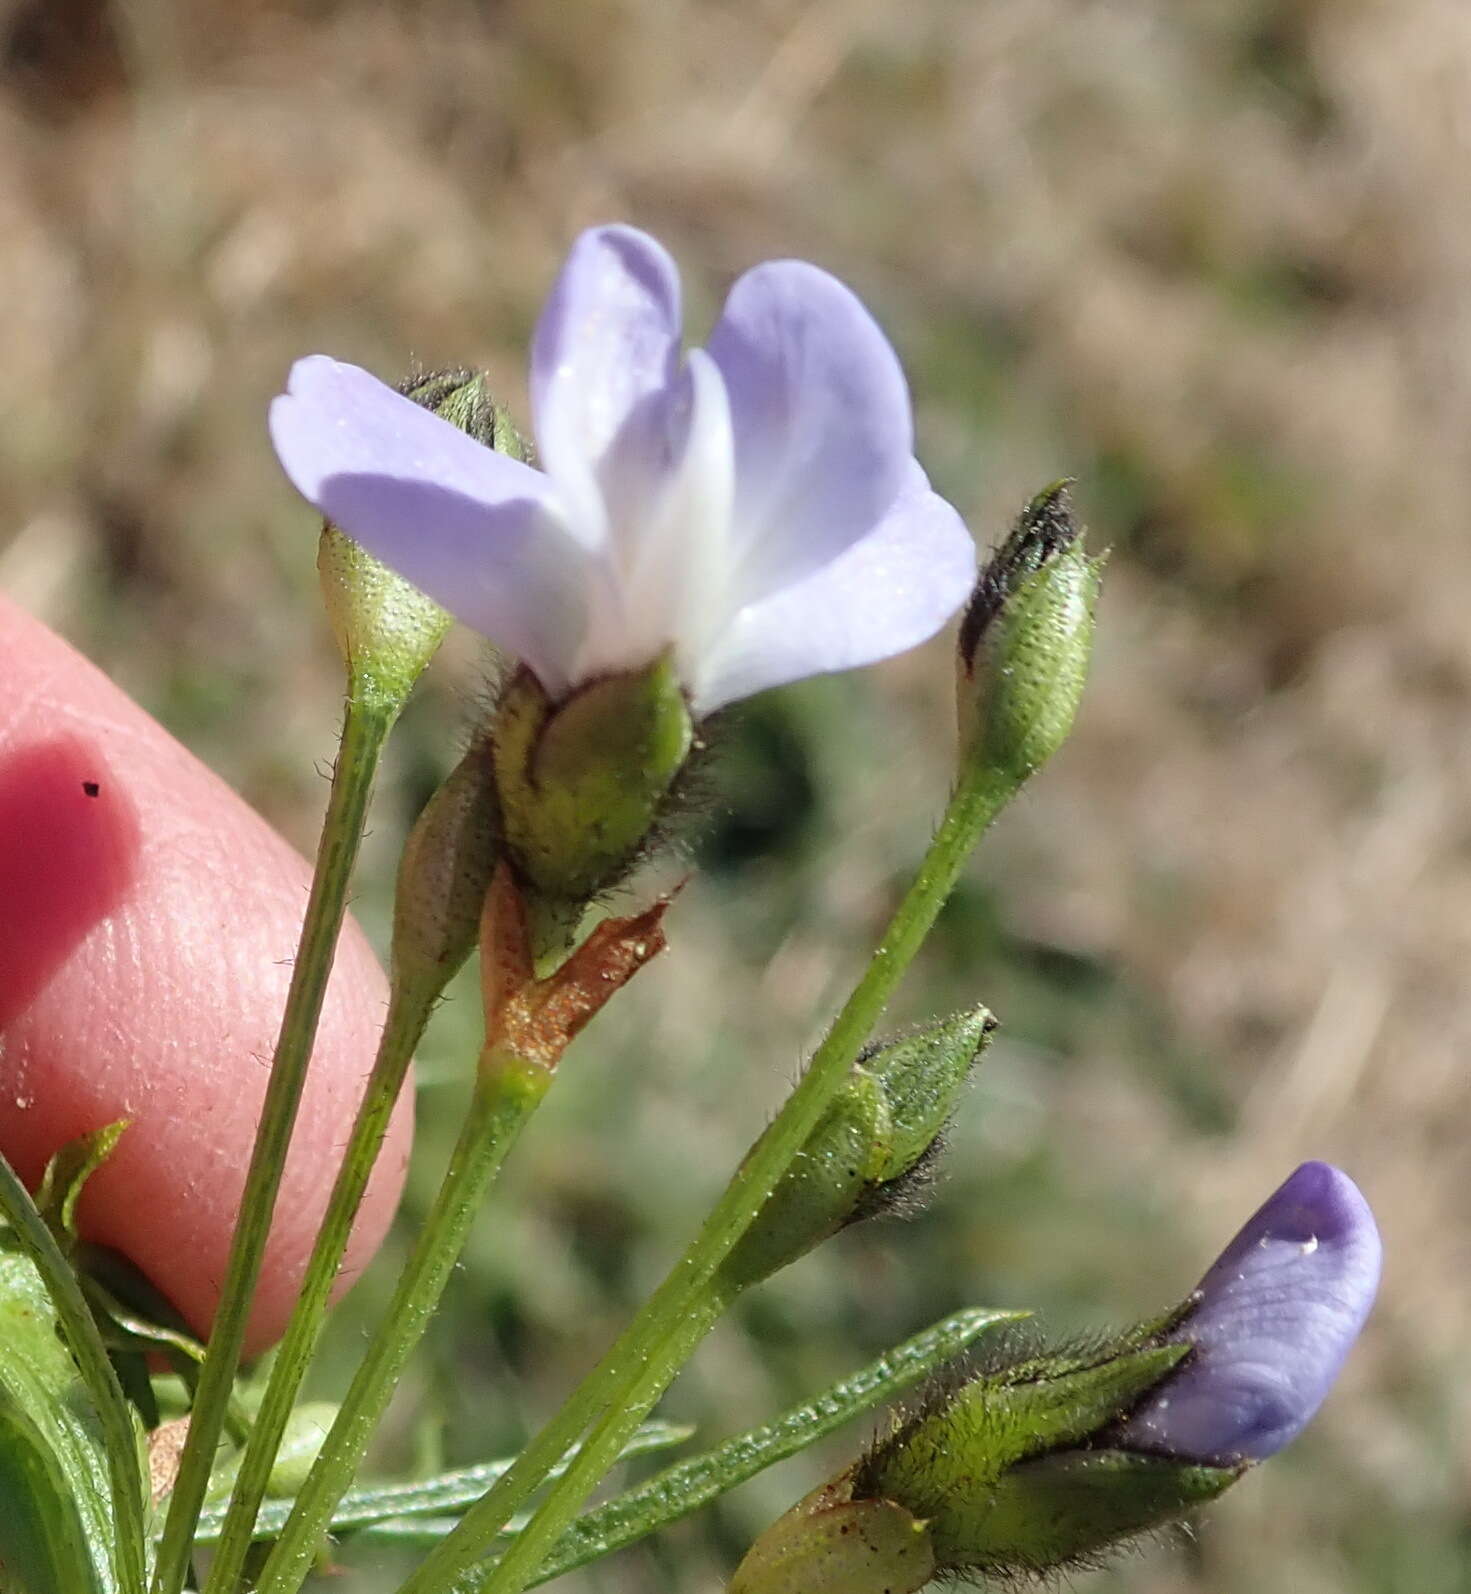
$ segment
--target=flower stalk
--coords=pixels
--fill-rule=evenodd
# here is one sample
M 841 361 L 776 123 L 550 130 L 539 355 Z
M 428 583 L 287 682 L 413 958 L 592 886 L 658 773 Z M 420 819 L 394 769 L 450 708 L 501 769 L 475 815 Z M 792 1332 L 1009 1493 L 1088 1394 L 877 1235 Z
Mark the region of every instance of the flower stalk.
M 349 1488 L 408 1358 L 426 1330 L 489 1187 L 514 1142 L 548 1090 L 553 1074 L 542 1065 L 495 1045 L 483 1053 L 469 1107 L 443 1181 L 367 1355 L 359 1367 L 292 1512 L 270 1552 L 256 1586 L 260 1594 L 294 1594 L 311 1570 L 336 1505 Z
M 180 1594 L 187 1574 L 193 1534 L 225 1421 L 320 1016 L 382 748 L 411 691 L 445 636 L 451 617 L 428 597 L 364 550 L 328 520 L 319 539 L 318 566 L 324 603 L 348 681 L 343 726 L 308 902 L 219 1305 L 203 1366 L 155 1569 L 152 1594 Z M 411 410 L 487 447 L 524 455 L 524 446 L 489 396 L 483 377 L 457 370 L 407 383 L 403 400 Z M 396 1057 L 415 1022 L 412 999 L 399 1005 L 392 1058 L 380 1054 L 374 1073 L 375 1097 L 360 1108 L 361 1150 L 378 1131 L 371 1122 L 393 1106 L 380 1098 L 400 1065 Z M 334 1233 L 357 1209 L 348 1187 L 371 1174 L 371 1160 L 342 1175 L 342 1199 L 332 1216 Z M 249 1466 L 247 1488 L 252 1491 L 274 1445 L 261 1441 Z M 325 1281 L 315 1273 L 304 1283 L 308 1303 L 335 1278 L 335 1264 Z M 310 1304 L 299 1313 L 298 1336 L 306 1340 Z M 318 1273 L 326 1270 L 327 1244 L 315 1251 Z M 272 1402 L 272 1427 L 285 1420 Z
M 187 1439 L 170 1502 L 153 1581 L 154 1594 L 181 1594 L 187 1576 L 194 1531 L 223 1429 L 247 1329 L 251 1307 L 315 1037 L 379 759 L 397 711 L 378 698 L 353 696 L 348 699 L 311 889 L 218 1310 L 200 1376 Z
M 359 1365 L 333 1425 L 256 1585 L 260 1594 L 294 1594 L 309 1573 L 336 1506 L 351 1485 L 409 1357 L 426 1330 L 490 1186 L 512 1146 L 550 1087 L 560 1056 L 575 1035 L 620 987 L 665 945 L 660 926 L 667 903 L 629 919 L 604 921 L 562 967 L 544 981 L 535 977 L 524 901 L 508 869 L 496 871 L 485 904 L 480 941 L 486 1032 L 469 1111 L 439 1191 L 363 1362 Z
M 324 1326 L 330 1294 L 362 1199 L 416 1047 L 442 990 L 442 982 L 421 980 L 395 985 L 379 1048 L 287 1330 L 279 1346 L 240 1463 L 229 1506 L 205 1588 L 205 1594 L 227 1594 L 237 1586 L 249 1553 L 256 1516 L 269 1488 L 297 1395 Z
M 1015 782 L 973 762 L 962 775 L 922 864 L 857 986 L 786 1103 L 741 1167 L 697 1236 L 624 1333 L 549 1425 L 411 1577 L 401 1594 L 443 1591 L 491 1548 L 504 1525 L 544 1481 L 555 1462 L 592 1425 L 575 1459 L 484 1585 L 488 1594 L 520 1593 L 620 1449 L 627 1432 L 638 1426 L 704 1335 L 694 1331 L 708 1321 L 716 1274 L 791 1165 L 844 1083 L 864 1043 L 927 935 L 980 837 L 1016 790 Z

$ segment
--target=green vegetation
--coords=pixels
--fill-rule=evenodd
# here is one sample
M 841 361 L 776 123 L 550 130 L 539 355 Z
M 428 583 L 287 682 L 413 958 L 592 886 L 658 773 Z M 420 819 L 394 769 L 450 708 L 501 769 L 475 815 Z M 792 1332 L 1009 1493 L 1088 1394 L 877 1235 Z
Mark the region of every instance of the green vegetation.
M 958 1306 L 1039 1307 L 1060 1331 L 1122 1323 L 1187 1285 L 1258 1195 L 1307 1155 L 1349 1168 L 1380 1213 L 1390 1263 L 1380 1308 L 1328 1408 L 1296 1450 L 1214 1508 L 1194 1537 L 1077 1581 L 1086 1594 L 1457 1594 L 1466 1584 L 1468 1431 L 1465 1056 L 1471 1029 L 1471 735 L 1467 214 L 1459 126 L 1471 47 L 1454 4 L 1336 7 L 919 0 L 914 5 L 392 0 L 311 5 L 19 0 L 0 19 L 0 209 L 8 380 L 0 397 L 0 586 L 62 631 L 310 851 L 340 706 L 339 666 L 316 592 L 316 528 L 271 461 L 263 416 L 293 357 L 320 348 L 398 379 L 408 365 L 480 364 L 523 417 L 525 333 L 568 237 L 585 222 L 626 216 L 666 241 L 707 303 L 751 261 L 791 253 L 836 269 L 880 312 L 910 366 L 923 459 L 990 545 L 1040 482 L 1068 474 L 1093 547 L 1114 546 L 1093 678 L 1071 744 L 997 829 L 900 999 L 900 1019 L 986 1003 L 1004 1024 L 956 1126 L 937 1203 L 915 1224 L 848 1231 L 744 1301 L 658 1410 L 711 1443 L 767 1419 Z M 691 841 L 703 865 L 669 917 L 671 950 L 573 1051 L 477 1232 L 378 1455 L 378 1477 L 405 1477 L 512 1452 L 601 1352 L 662 1273 L 819 1036 L 941 808 L 951 769 L 950 666 L 940 646 L 869 673 L 789 688 L 730 716 L 719 751 L 726 801 L 695 817 Z M 408 823 L 462 751 L 495 669 L 459 634 L 435 662 L 387 752 L 356 905 L 381 949 L 394 864 Z M 576 1594 L 718 1588 L 756 1532 L 851 1453 L 851 1433 L 561 1586 Z M 420 1150 L 398 1238 L 336 1316 L 314 1397 L 340 1396 L 365 1322 L 379 1312 L 456 1133 L 479 1040 L 475 991 L 461 982 L 422 1049 Z M 369 1594 L 411 1562 L 381 1541 L 344 1552 Z

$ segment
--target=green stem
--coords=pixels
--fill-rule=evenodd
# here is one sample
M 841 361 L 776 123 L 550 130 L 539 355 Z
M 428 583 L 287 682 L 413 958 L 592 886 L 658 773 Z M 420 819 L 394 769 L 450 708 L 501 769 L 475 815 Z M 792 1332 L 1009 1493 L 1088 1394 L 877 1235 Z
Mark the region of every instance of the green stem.
M 512 1463 L 508 1458 L 462 1468 L 410 1483 L 378 1485 L 349 1491 L 334 1509 L 329 1530 L 335 1536 L 346 1531 L 356 1535 L 365 1527 L 423 1515 L 436 1515 L 453 1526 L 458 1516 L 444 1516 L 474 1502 Z M 692 1436 L 688 1426 L 657 1422 L 643 1425 L 624 1454 L 624 1459 L 683 1444 Z M 253 1534 L 258 1541 L 278 1538 L 296 1501 L 293 1497 L 267 1499 L 257 1517 Z M 223 1524 L 225 1510 L 206 1504 L 195 1539 L 197 1544 L 213 1544 Z
M 143 1509 L 144 1488 L 136 1432 L 129 1408 L 95 1320 L 85 1300 L 78 1277 L 10 1164 L 0 1155 L 0 1211 L 40 1275 L 56 1311 L 58 1322 L 97 1411 L 107 1456 L 113 1520 L 117 1535 L 115 1561 L 122 1594 L 140 1594 L 147 1584 L 143 1556 L 145 1537 Z
M 259 1594 L 294 1594 L 309 1573 L 338 1503 L 348 1490 L 405 1365 L 434 1312 L 489 1185 L 518 1134 L 543 1097 L 553 1076 L 549 1071 L 496 1047 L 483 1054 L 471 1104 L 440 1190 L 385 1313 L 384 1322 L 357 1371 L 330 1432 L 256 1585 Z
M 775 1420 L 729 1439 L 706 1454 L 669 1466 L 644 1483 L 578 1518 L 565 1532 L 534 1577 L 531 1586 L 542 1584 L 613 1552 L 690 1513 L 767 1468 L 809 1446 L 876 1405 L 892 1399 L 960 1353 L 983 1331 L 1025 1314 L 972 1308 L 953 1315 L 888 1351 L 873 1362 Z M 477 1594 L 489 1572 L 487 1568 L 480 1581 L 466 1581 L 456 1594 Z
M 1017 782 L 971 760 L 914 879 L 855 989 L 791 1095 L 729 1185 L 694 1241 L 617 1342 L 510 1470 L 464 1518 L 459 1528 L 427 1557 L 399 1594 L 439 1594 L 488 1551 L 505 1524 L 544 1480 L 553 1464 L 592 1422 L 596 1424 L 570 1467 L 485 1584 L 486 1594 L 519 1594 L 608 1467 L 627 1433 L 642 1420 L 687 1356 L 688 1323 L 699 1316 L 713 1277 L 821 1118 L 931 928 L 980 835 L 1017 789 Z
M 290 1322 L 276 1355 L 244 1453 L 204 1594 L 226 1594 L 237 1585 L 253 1540 L 252 1531 L 299 1388 L 324 1327 L 329 1299 L 347 1243 L 415 1049 L 445 982 L 439 969 L 430 974 L 395 982 L 378 1051 Z
M 712 1284 L 677 1322 L 669 1324 L 623 1392 L 628 1407 L 609 1407 L 579 1447 L 570 1465 L 540 1507 L 512 1541 L 501 1558 L 476 1587 L 476 1594 L 486 1594 L 506 1588 L 524 1589 L 537 1582 L 536 1570 L 570 1527 L 580 1505 L 614 1463 L 608 1449 L 612 1434 L 622 1428 L 624 1409 L 650 1410 L 739 1292 L 724 1293 Z M 417 1591 L 417 1580 L 411 1578 L 400 1594 Z M 565 1488 L 565 1480 L 577 1474 L 572 1489 Z M 457 1581 L 452 1587 L 459 1594 L 463 1591 Z
M 224 1282 L 160 1546 L 153 1584 L 154 1594 L 180 1594 L 187 1577 L 194 1530 L 216 1454 L 248 1326 L 255 1291 L 346 906 L 347 894 L 382 747 L 395 716 L 392 707 L 351 696 L 348 701 L 308 902 Z

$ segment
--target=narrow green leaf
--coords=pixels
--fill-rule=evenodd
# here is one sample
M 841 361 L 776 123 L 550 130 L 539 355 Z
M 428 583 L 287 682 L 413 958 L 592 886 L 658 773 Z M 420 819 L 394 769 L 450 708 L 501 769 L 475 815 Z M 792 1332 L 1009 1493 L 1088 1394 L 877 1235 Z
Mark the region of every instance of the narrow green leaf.
M 344 1496 L 332 1519 L 331 1530 L 336 1533 L 396 1518 L 453 1511 L 478 1499 L 512 1464 L 512 1457 L 451 1471 L 427 1480 L 355 1490 Z M 624 1458 L 672 1447 L 689 1438 L 693 1430 L 686 1426 L 653 1421 L 642 1426 L 623 1453 Z M 279 1534 L 294 1504 L 293 1498 L 267 1499 L 257 1518 L 254 1534 L 256 1540 L 270 1539 Z M 215 1542 L 225 1519 L 226 1505 L 222 1502 L 206 1507 L 201 1516 L 195 1541 L 203 1546 Z M 565 1469 L 565 1460 L 552 1475 L 559 1476 Z
M 9 1223 L 4 1254 L 8 1264 L 0 1300 L 14 1320 L 11 1331 L 0 1332 L 0 1363 L 14 1382 L 12 1398 L 38 1432 L 59 1446 L 56 1453 L 85 1532 L 94 1577 L 107 1579 L 94 1586 L 141 1594 L 144 1577 L 144 1489 L 139 1426 L 125 1399 L 76 1276 L 18 1176 L 0 1156 L 0 1215 Z M 91 1593 L 94 1583 L 62 1580 L 51 1587 L 43 1583 L 36 1594 L 52 1594 L 52 1587 Z M 42 1342 L 38 1335 L 46 1335 L 48 1361 L 36 1362 Z M 30 1333 L 23 1351 L 19 1343 L 27 1328 Z M 100 1458 L 100 1479 L 92 1466 Z
M 88 1179 L 108 1158 L 129 1125 L 129 1120 L 121 1119 L 66 1143 L 50 1159 L 36 1196 L 37 1209 L 64 1250 L 78 1238 L 74 1220 L 76 1204 Z
M 193 1365 L 201 1363 L 205 1354 L 203 1345 L 187 1333 L 151 1321 L 132 1310 L 105 1286 L 92 1279 L 86 1279 L 83 1287 L 96 1312 L 102 1320 L 105 1332 L 119 1348 L 170 1353 L 170 1361 L 176 1356 Z
M 458 1524 L 458 1516 L 411 1516 L 391 1518 L 365 1525 L 353 1532 L 351 1542 L 353 1546 L 393 1546 L 403 1548 L 428 1548 L 439 1542 Z
M 0 1577 L 7 1594 L 111 1594 L 117 1587 L 111 1561 L 111 1542 L 116 1532 L 111 1512 L 106 1453 L 92 1401 L 57 1331 L 57 1317 L 39 1273 L 9 1229 L 0 1229 Z
M 266 1486 L 270 1495 L 283 1498 L 295 1495 L 303 1485 L 339 1409 L 333 1402 L 309 1401 L 295 1406 L 291 1411 L 273 1456 Z M 227 1504 L 239 1474 L 244 1454 L 242 1447 L 217 1464 L 210 1477 L 205 1506 Z
M 583 1515 L 564 1534 L 536 1575 L 534 1587 L 620 1548 L 689 1513 L 761 1471 L 807 1447 L 873 1406 L 891 1399 L 951 1359 L 987 1329 L 1027 1316 L 1024 1312 L 972 1309 L 952 1315 L 889 1351 L 870 1364 L 772 1422 L 732 1438 L 706 1454 L 669 1467 L 640 1486 Z M 470 1594 L 481 1587 L 488 1570 L 484 1564 L 455 1585 L 456 1594 Z
M 146 1378 L 147 1357 L 161 1357 L 171 1366 L 186 1390 L 178 1415 L 191 1408 L 205 1354 L 205 1346 L 170 1320 L 174 1313 L 148 1282 L 118 1256 L 81 1245 L 72 1258 L 79 1271 L 83 1291 L 108 1349 L 118 1354 L 120 1370 L 126 1366 L 121 1358 L 130 1357 L 139 1377 Z M 232 1394 L 226 1408 L 225 1429 L 232 1441 L 241 1444 L 250 1432 L 250 1419 L 237 1394 Z M 150 1408 L 142 1401 L 138 1402 L 145 1411 Z M 151 1426 L 157 1417 L 146 1418 Z

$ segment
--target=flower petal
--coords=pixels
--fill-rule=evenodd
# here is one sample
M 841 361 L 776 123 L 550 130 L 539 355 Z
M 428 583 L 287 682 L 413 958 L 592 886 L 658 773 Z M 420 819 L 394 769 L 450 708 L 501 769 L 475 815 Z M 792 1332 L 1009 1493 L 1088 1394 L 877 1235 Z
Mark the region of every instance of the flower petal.
M 674 384 L 660 400 L 668 463 L 649 476 L 633 534 L 611 536 L 601 559 L 605 578 L 590 594 L 587 635 L 573 672 L 578 680 L 646 664 L 672 643 L 682 682 L 691 681 L 709 638 L 723 629 L 730 619 L 728 554 L 732 487 L 732 444 L 728 402 L 719 370 L 703 351 L 695 350 Z
M 286 394 L 273 401 L 269 421 L 272 440 L 285 471 L 304 497 L 362 546 L 430 595 L 458 618 L 525 660 L 550 692 L 566 689 L 568 668 L 582 637 L 585 553 L 566 533 L 546 478 L 538 471 L 484 446 L 358 368 L 315 355 L 293 366 Z
M 1301 1165 L 1248 1222 L 1200 1282 L 1197 1306 L 1169 1337 L 1194 1343 L 1196 1353 L 1130 1416 L 1121 1435 L 1127 1445 L 1212 1462 L 1266 1459 L 1295 1438 L 1322 1404 L 1367 1317 L 1377 1291 L 1382 1253 L 1376 1225 L 1364 1197 L 1342 1171 L 1318 1161 Z
M 727 381 L 736 449 L 735 535 L 741 559 L 741 600 L 754 601 L 819 569 L 875 527 L 899 494 L 912 454 L 912 420 L 908 392 L 897 357 L 877 324 L 853 293 L 825 272 L 804 262 L 780 261 L 758 266 L 737 280 L 707 347 Z
M 852 668 L 906 651 L 931 637 L 964 602 L 975 581 L 976 553 L 971 536 L 954 507 L 930 489 L 923 470 L 911 459 L 905 485 L 887 513 L 868 534 L 821 569 L 742 609 L 705 659 L 692 688 L 695 708 L 703 713 L 759 691 L 811 675 Z
M 576 239 L 538 321 L 532 347 L 530 383 L 540 460 L 563 494 L 583 540 L 594 547 L 606 536 L 607 517 L 598 480 L 600 469 L 623 440 L 624 450 L 638 458 L 649 446 L 625 434 L 640 433 L 649 423 L 646 407 L 673 382 L 678 366 L 681 321 L 678 269 L 661 246 L 646 234 L 621 224 L 590 230 Z

